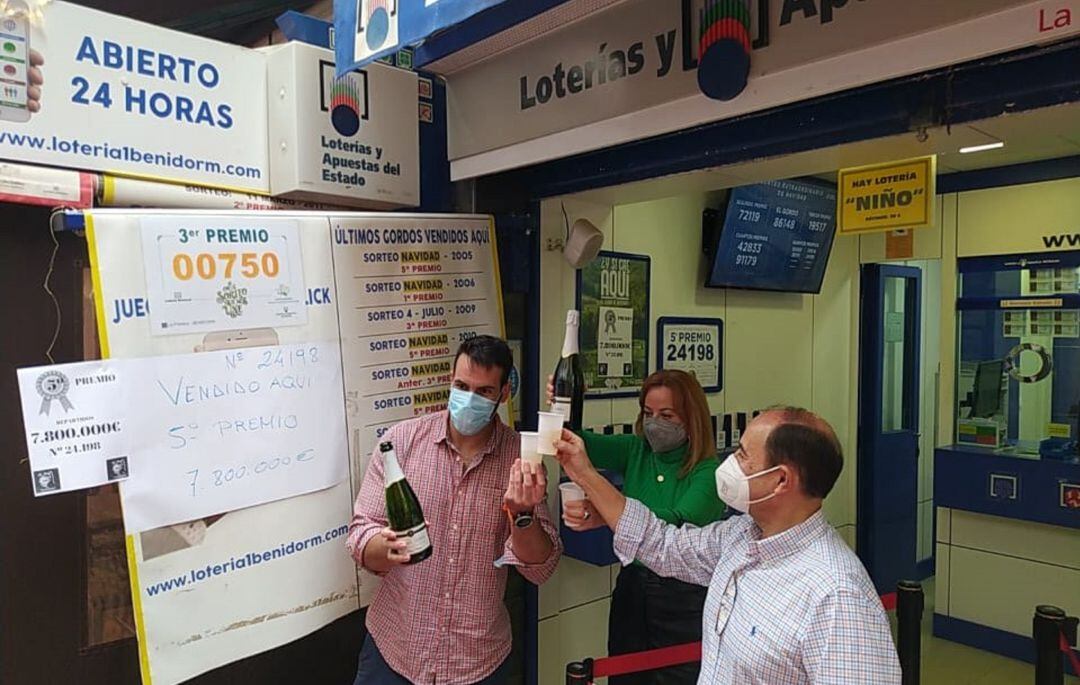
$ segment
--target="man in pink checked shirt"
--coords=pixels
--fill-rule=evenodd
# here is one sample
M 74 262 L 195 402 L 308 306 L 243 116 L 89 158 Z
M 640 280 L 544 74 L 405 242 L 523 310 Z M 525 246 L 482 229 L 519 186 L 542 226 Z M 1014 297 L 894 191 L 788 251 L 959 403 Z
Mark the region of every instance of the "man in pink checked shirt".
M 563 549 L 556 530 L 544 505 L 547 484 L 544 472 L 520 461 L 520 436 L 501 422 L 496 409 L 508 399 L 512 354 L 505 341 L 491 336 L 478 336 L 463 343 L 456 354 L 448 410 L 396 424 L 381 439 L 393 443 L 403 472 L 417 495 L 426 518 L 434 554 L 416 565 L 406 565 L 405 543 L 386 527 L 383 466 L 378 454 L 370 460 L 357 500 L 346 547 L 361 566 L 384 577 L 367 613 L 368 635 L 361 649 L 356 685 L 397 685 L 409 683 L 440 685 L 498 685 L 506 681 L 511 643 L 510 617 L 503 603 L 507 565 L 514 565 L 527 580 L 540 585 L 552 575 Z

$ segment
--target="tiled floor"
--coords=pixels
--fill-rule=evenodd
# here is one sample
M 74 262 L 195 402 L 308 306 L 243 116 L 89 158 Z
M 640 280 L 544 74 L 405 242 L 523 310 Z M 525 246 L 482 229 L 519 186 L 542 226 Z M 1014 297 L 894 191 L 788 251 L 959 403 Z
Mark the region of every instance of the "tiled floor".
M 926 609 L 923 616 L 922 663 L 921 683 L 925 685 L 1032 685 L 1034 681 L 1034 667 L 1030 664 L 933 637 L 931 627 L 932 623 L 934 590 L 933 579 L 924 582 Z M 1065 682 L 1069 685 L 1080 685 L 1080 679 L 1066 676 Z

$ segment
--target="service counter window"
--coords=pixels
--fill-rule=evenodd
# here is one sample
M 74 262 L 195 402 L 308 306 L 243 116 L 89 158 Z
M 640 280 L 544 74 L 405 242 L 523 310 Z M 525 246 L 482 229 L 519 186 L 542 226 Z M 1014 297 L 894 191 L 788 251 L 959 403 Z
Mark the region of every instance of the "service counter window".
M 1080 463 L 1077 441 L 1080 406 L 1080 251 L 1033 255 L 1016 255 L 959 259 L 956 402 L 956 442 L 960 445 L 984 448 L 1000 454 L 1032 459 L 1046 458 Z

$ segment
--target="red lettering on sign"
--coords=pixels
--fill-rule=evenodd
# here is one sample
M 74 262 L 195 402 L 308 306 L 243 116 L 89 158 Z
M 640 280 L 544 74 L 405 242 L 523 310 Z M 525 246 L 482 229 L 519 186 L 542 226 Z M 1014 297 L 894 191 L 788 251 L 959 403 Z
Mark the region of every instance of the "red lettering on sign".
M 1071 26 L 1072 22 L 1071 10 L 1067 8 L 1062 8 L 1054 11 L 1052 19 L 1044 8 L 1039 10 L 1039 33 L 1052 31 Z

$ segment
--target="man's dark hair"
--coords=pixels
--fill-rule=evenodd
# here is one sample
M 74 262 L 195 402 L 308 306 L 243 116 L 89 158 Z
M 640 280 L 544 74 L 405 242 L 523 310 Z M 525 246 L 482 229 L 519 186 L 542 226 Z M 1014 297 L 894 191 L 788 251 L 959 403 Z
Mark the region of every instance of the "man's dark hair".
M 794 407 L 781 407 L 768 410 L 780 413 L 782 422 L 769 433 L 765 448 L 771 466 L 786 463 L 798 471 L 804 493 L 809 496 L 823 499 L 832 489 L 843 467 L 842 449 L 832 429 L 824 420 L 807 410 Z
M 501 371 L 501 377 L 500 388 L 507 384 L 513 365 L 513 356 L 508 344 L 502 339 L 488 335 L 478 335 L 461 343 L 455 356 L 454 365 L 456 369 L 457 360 L 463 355 L 467 356 L 473 364 L 486 368 L 498 367 Z

